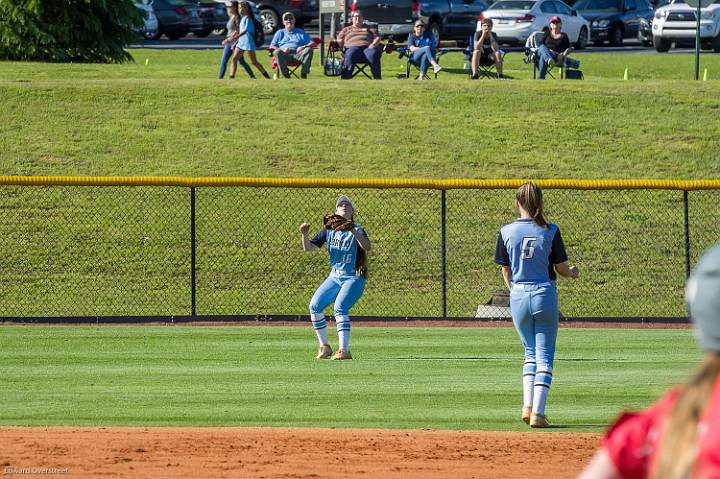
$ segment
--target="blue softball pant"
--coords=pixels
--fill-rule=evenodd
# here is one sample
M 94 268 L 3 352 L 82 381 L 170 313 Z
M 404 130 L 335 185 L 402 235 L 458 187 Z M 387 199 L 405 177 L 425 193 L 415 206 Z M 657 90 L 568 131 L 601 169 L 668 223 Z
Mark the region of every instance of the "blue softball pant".
M 558 328 L 559 315 L 557 290 L 554 283 L 549 282 L 538 284 L 513 284 L 510 294 L 510 301 L 511 313 L 514 325 L 519 335 L 524 348 L 526 365 L 529 362 L 536 362 L 538 371 L 552 371 Z
M 347 275 L 339 275 L 331 273 L 315 292 L 311 300 L 309 307 L 310 313 L 320 314 L 329 305 L 334 302 L 334 316 L 348 316 L 351 308 L 359 299 L 363 293 L 365 286 L 365 279 L 363 276 Z

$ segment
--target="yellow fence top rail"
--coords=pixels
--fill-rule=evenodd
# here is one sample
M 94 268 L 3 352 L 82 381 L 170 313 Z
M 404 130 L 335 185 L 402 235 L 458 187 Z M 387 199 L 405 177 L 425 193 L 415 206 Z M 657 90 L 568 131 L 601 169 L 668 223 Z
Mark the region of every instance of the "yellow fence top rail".
M 342 179 L 326 178 L 268 178 L 234 177 L 221 178 L 205 177 L 160 177 L 138 176 L 115 177 L 105 176 L 0 176 L 0 185 L 49 186 L 168 186 L 191 187 L 273 187 L 296 188 L 396 188 L 450 190 L 455 189 L 515 189 L 528 180 L 524 179 L 489 180 L 456 179 L 446 180 L 404 179 L 369 179 L 347 178 Z M 536 181 L 543 189 L 614 190 L 639 189 L 679 190 L 711 190 L 720 189 L 720 179 L 694 180 L 594 180 L 546 179 Z

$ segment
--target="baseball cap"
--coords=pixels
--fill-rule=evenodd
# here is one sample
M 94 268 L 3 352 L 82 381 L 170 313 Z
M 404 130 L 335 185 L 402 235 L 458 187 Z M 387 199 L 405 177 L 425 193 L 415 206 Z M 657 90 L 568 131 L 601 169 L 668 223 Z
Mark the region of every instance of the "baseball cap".
M 552 16 L 550 20 L 550 23 L 562 23 L 561 18 L 557 16 Z
M 349 203 L 353 210 L 354 212 L 355 210 L 355 206 L 351 199 L 347 196 L 346 195 L 342 195 L 337 199 L 336 204 L 336 209 L 341 202 L 345 202 Z
M 707 251 L 700 259 L 687 283 L 685 295 L 689 314 L 695 326 L 701 348 L 705 351 L 720 352 L 720 243 Z
M 282 19 L 284 20 L 291 19 L 295 19 L 294 14 L 290 12 L 286 12 L 282 15 Z

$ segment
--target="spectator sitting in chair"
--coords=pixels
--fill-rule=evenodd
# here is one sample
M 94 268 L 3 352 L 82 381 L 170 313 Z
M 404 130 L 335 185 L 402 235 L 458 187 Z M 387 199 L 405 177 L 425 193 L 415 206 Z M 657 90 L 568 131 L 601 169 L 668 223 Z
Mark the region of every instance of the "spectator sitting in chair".
M 364 24 L 364 19 L 361 11 L 356 11 L 351 14 L 352 24 L 342 29 L 337 36 L 337 43 L 340 48 L 346 47 L 341 74 L 341 79 L 351 79 L 355 64 L 365 61 L 370 65 L 373 77 L 377 80 L 381 79 L 381 66 L 380 57 L 383 49 L 379 46 L 381 38 L 377 30 Z
M 471 62 L 472 79 L 479 79 L 478 68 L 481 58 L 487 61 L 495 63 L 498 78 L 503 78 L 502 61 L 502 52 L 499 48 L 496 34 L 492 31 L 493 23 L 490 18 L 484 18 L 481 22 L 481 29 L 475 33 L 472 57 Z
M 288 63 L 295 60 L 302 64 L 301 73 L 301 78 L 305 79 L 309 73 L 312 62 L 314 41 L 305 31 L 299 28 L 295 28 L 295 16 L 290 12 L 285 12 L 282 17 L 285 28 L 277 31 L 274 36 L 270 44 L 270 48 L 274 48 L 273 55 L 276 58 L 277 64 L 283 77 L 290 78 L 290 74 L 288 68 Z
M 567 56 L 571 50 L 571 46 L 567 34 L 561 31 L 562 25 L 561 19 L 557 16 L 553 16 L 550 21 L 550 31 L 543 35 L 540 41 L 540 45 L 537 51 L 539 73 L 537 78 L 541 81 L 545 79 L 549 65 L 563 65 Z
M 408 49 L 411 53 L 411 61 L 420 67 L 420 73 L 417 80 L 424 80 L 428 69 L 429 65 L 433 65 L 433 72 L 438 73 L 442 68 L 436 61 L 434 56 L 437 45 L 434 37 L 431 33 L 426 31 L 426 25 L 421 20 L 417 20 L 414 25 L 413 31 L 408 35 Z

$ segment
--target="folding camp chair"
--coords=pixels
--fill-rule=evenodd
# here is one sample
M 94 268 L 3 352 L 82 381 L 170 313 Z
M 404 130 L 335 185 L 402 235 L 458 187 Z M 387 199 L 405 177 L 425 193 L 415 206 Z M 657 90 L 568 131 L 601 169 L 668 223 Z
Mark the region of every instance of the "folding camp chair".
M 533 79 L 536 79 L 539 68 L 539 63 L 540 59 L 537 51 L 540 46 L 540 42 L 545 32 L 538 31 L 529 36 L 525 44 L 525 57 L 523 61 L 527 64 L 533 64 Z M 555 80 L 555 76 L 552 72 L 553 69 L 557 67 L 560 71 L 560 78 L 564 79 L 566 75 L 566 70 L 575 70 L 579 68 L 580 64 L 579 60 L 566 57 L 561 64 L 550 63 L 548 66 L 546 74 Z
M 477 72 L 480 78 L 497 79 L 497 74 L 495 60 L 481 55 L 479 60 Z M 474 34 L 472 34 L 467 47 L 464 51 L 464 58 L 467 65 L 467 70 L 470 77 L 472 76 L 472 68 L 471 63 L 474 50 L 475 38 Z M 504 61 L 504 59 L 506 52 L 502 50 L 499 50 L 501 57 L 501 61 Z
M 325 65 L 325 75 L 330 76 L 339 76 L 344 62 L 346 48 L 340 48 L 334 41 L 329 44 L 328 51 L 328 56 Z M 362 59 L 354 64 L 351 78 L 355 78 L 357 75 L 362 74 L 369 79 L 374 79 L 365 69 L 371 66 L 366 59 Z M 381 47 L 384 51 L 386 47 Z
M 297 71 L 299 69 L 302 67 L 302 63 L 296 60 L 292 60 L 287 63 L 288 71 L 289 75 L 296 78 L 299 78 Z M 274 71 L 274 75 L 277 75 L 278 78 L 281 77 L 276 57 L 273 54 L 275 49 L 269 46 L 267 50 L 272 59 L 271 67 Z M 311 46 L 312 49 L 317 49 L 321 41 L 319 37 L 312 37 L 313 43 Z
M 400 59 L 406 58 L 406 74 L 405 78 L 408 79 L 410 78 L 411 67 L 415 67 L 418 72 L 418 77 L 420 70 L 420 63 L 413 61 L 412 52 L 406 47 L 398 47 L 397 50 Z M 440 63 L 439 62 L 442 55 L 447 52 L 443 49 L 436 50 L 434 55 L 436 62 Z M 430 79 L 428 72 L 426 72 L 423 79 Z M 387 50 L 391 47 L 388 45 L 385 50 L 388 54 L 390 52 Z M 438 75 L 437 73 L 433 73 L 435 79 L 437 79 Z

